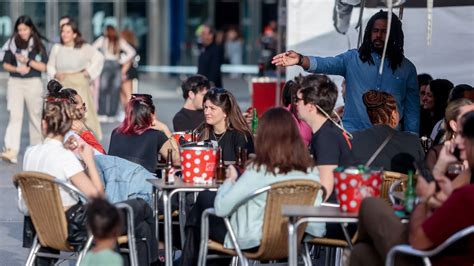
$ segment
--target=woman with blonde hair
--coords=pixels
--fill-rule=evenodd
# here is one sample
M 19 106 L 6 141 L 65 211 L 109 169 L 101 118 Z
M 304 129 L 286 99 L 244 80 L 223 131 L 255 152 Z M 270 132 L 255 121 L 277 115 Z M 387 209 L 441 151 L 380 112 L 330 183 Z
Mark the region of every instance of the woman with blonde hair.
M 102 138 L 102 131 L 97 117 L 97 113 L 90 88 L 90 82 L 99 76 L 102 70 L 104 62 L 104 57 L 99 51 L 84 41 L 76 23 L 73 21 L 69 21 L 61 26 L 61 43 L 53 45 L 47 65 L 47 72 L 50 77 L 58 80 L 63 86 L 75 89 L 85 102 L 89 110 L 86 114 L 85 119 L 87 127 L 91 129 L 99 140 Z

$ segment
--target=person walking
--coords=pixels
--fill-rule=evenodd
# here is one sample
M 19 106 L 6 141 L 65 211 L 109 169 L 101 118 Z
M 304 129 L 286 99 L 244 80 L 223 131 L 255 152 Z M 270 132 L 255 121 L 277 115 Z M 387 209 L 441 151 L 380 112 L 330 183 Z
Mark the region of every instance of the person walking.
M 102 133 L 96 110 L 90 88 L 90 81 L 99 76 L 102 70 L 104 62 L 104 57 L 100 52 L 84 41 L 76 23 L 71 20 L 61 26 L 61 43 L 54 45 L 51 51 L 47 65 L 47 71 L 50 78 L 56 79 L 65 87 L 74 88 L 85 102 L 88 109 L 85 119 L 86 126 L 93 131 L 99 141 L 102 137 Z
M 41 118 L 43 87 L 41 79 L 41 72 L 46 71 L 47 53 L 40 39 L 45 39 L 38 31 L 31 18 L 27 16 L 20 16 L 15 23 L 13 34 L 7 43 L 7 47 L 3 61 L 3 67 L 10 75 L 7 85 L 7 109 L 9 113 L 9 119 L 4 140 L 5 144 L 4 151 L 0 154 L 1 159 L 11 163 L 17 163 L 17 159 L 20 146 L 24 104 L 26 104 L 29 120 L 29 128 L 30 144 L 35 145 L 42 141 L 41 126 Z
M 114 26 L 109 25 L 105 27 L 104 35 L 99 37 L 93 44 L 92 46 L 100 51 L 105 57 L 104 67 L 100 78 L 99 93 L 99 104 L 98 108 L 99 118 L 105 117 L 107 120 L 114 120 L 119 103 L 121 89 L 122 77 L 121 66 L 131 60 L 136 54 L 135 49 L 119 36 L 119 33 Z
M 203 47 L 198 59 L 198 69 L 197 74 L 200 74 L 208 78 L 209 81 L 213 82 L 215 87 L 222 87 L 222 78 L 221 67 L 223 60 L 223 56 L 224 56 L 222 48 L 220 45 L 216 44 L 215 37 L 215 31 L 212 27 L 208 25 L 204 25 L 201 30 L 200 37 Z

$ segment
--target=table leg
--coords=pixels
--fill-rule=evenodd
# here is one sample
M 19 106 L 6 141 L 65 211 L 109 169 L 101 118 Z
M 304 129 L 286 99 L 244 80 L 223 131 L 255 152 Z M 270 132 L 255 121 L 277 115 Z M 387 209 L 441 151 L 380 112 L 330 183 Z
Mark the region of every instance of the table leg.
M 347 242 L 350 249 L 352 250 L 353 248 L 352 240 L 348 232 L 346 226 L 348 225 L 345 223 L 340 223 L 341 227 Z
M 186 211 L 186 193 L 184 192 L 180 192 L 179 195 L 179 226 L 180 230 L 181 248 L 185 247 L 184 246 L 185 240 L 185 231 Z
M 288 246 L 289 258 L 288 260 L 289 266 L 296 266 L 297 264 L 297 235 L 295 225 L 296 218 L 294 217 L 289 217 L 288 228 Z
M 171 216 L 171 203 L 168 195 L 168 191 L 167 190 L 163 190 L 162 196 L 164 207 L 164 224 L 165 246 L 165 265 L 168 266 L 172 266 L 173 259 L 172 256 L 172 234 L 171 229 L 172 231 Z
M 159 222 L 158 199 L 158 192 L 156 187 L 154 186 L 153 185 L 152 200 L 153 204 L 152 209 L 153 207 L 153 212 L 155 220 L 155 236 L 158 243 L 159 241 Z

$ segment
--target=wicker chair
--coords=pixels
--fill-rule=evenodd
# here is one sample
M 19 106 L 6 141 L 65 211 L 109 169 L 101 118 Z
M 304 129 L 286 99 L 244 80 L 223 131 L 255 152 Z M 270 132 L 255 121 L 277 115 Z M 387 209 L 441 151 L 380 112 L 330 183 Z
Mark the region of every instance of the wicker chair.
M 65 190 L 76 194 L 83 202 L 87 202 L 85 195 L 73 186 L 44 173 L 24 171 L 13 176 L 13 181 L 15 185 L 20 187 L 22 191 L 22 195 L 27 207 L 36 231 L 35 239 L 26 263 L 28 266 L 32 265 L 37 257 L 51 257 L 61 259 L 77 259 L 76 265 L 79 265 L 85 254 L 92 244 L 93 237 L 90 236 L 83 249 L 78 256 L 64 256 L 38 252 L 41 247 L 50 247 L 57 250 L 68 252 L 75 252 L 67 241 L 68 234 L 67 229 L 67 222 L 58 187 L 59 185 Z M 129 243 L 131 265 L 137 265 L 133 219 L 133 211 L 130 206 L 119 202 L 116 207 L 127 209 L 127 239 Z
M 394 183 L 399 184 L 402 186 L 398 186 L 397 191 L 403 191 L 403 182 L 407 181 L 408 177 L 406 174 L 398 173 L 399 172 L 384 171 L 382 184 L 381 193 L 380 197 L 384 199 L 388 202 L 391 203 L 390 198 L 389 200 L 390 193 L 390 189 Z
M 199 265 L 206 265 L 207 255 L 208 248 L 234 257 L 240 260 L 241 265 L 248 265 L 248 259 L 263 261 L 268 261 L 288 258 L 288 233 L 287 226 L 288 220 L 281 215 L 281 211 L 282 205 L 292 204 L 299 205 L 313 205 L 317 195 L 321 190 L 324 198 L 325 191 L 321 184 L 317 182 L 309 180 L 290 180 L 276 183 L 272 185 L 254 191 L 250 196 L 238 203 L 230 213 L 233 213 L 250 199 L 262 193 L 267 193 L 267 196 L 263 226 L 263 233 L 261 243 L 256 253 L 242 252 L 236 240 L 234 231 L 230 223 L 230 215 L 223 218 L 235 249 L 227 249 L 221 244 L 208 239 L 209 231 L 208 215 L 215 215 L 214 209 L 210 208 L 203 212 L 201 230 L 201 243 L 199 257 Z M 298 233 L 298 239 L 301 241 L 305 228 L 303 225 Z

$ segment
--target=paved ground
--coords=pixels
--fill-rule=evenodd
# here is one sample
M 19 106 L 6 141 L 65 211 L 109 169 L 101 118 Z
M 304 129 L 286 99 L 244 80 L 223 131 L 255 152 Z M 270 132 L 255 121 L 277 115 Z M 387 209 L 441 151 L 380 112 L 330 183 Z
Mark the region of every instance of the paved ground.
M 21 147 L 21 155 L 19 158 L 19 164 L 13 165 L 0 161 L 0 265 L 7 265 L 11 266 L 24 265 L 28 254 L 28 250 L 21 247 L 23 216 L 17 211 L 16 204 L 17 201 L 16 190 L 12 184 L 11 177 L 17 172 L 21 171 L 22 155 L 29 141 L 27 121 L 25 117 L 23 123 L 23 127 Z M 149 78 L 143 78 L 138 86 L 141 93 L 148 93 L 153 95 L 159 119 L 166 123 L 171 129 L 172 125 L 171 121 L 174 115 L 181 107 L 183 101 L 179 87 L 180 83 L 180 77 L 167 77 Z M 248 85 L 248 81 L 244 79 L 225 79 L 224 83 L 227 89 L 231 90 L 236 96 L 242 108 L 247 108 L 250 103 Z M 3 141 L 8 119 L 8 114 L 6 108 L 6 76 L 0 72 L 0 147 L 3 147 Z M 104 133 L 104 138 L 102 142 L 106 150 L 108 149 L 109 137 L 112 130 L 118 123 L 107 123 L 102 125 Z

